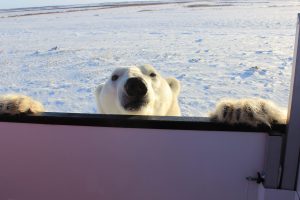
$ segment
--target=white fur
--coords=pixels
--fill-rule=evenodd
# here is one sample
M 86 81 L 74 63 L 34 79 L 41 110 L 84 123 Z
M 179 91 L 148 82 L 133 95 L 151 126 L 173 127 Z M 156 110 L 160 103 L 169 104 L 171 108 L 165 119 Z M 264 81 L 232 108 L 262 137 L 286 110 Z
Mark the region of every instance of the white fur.
M 43 105 L 39 102 L 34 100 L 27 96 L 21 95 L 17 95 L 11 94 L 9 95 L 4 95 L 0 96 L 0 114 L 10 114 L 29 113 L 33 113 L 44 112 L 44 110 Z
M 257 125 L 264 124 L 270 126 L 275 123 L 282 124 L 287 124 L 287 112 L 285 109 L 281 108 L 272 102 L 267 100 L 256 98 L 250 98 L 248 99 L 224 99 L 219 101 L 214 111 L 210 115 L 211 118 L 217 121 L 230 124 L 235 124 L 242 123 L 250 125 L 256 127 Z
M 103 114 L 119 114 L 142 115 L 148 115 L 171 116 L 180 116 L 181 114 L 180 109 L 178 103 L 178 97 L 180 90 L 180 85 L 179 81 L 174 78 L 165 78 L 160 75 L 151 65 L 142 65 L 140 66 L 133 66 L 125 68 L 119 68 L 114 71 L 111 76 L 115 75 L 119 76 L 118 80 L 112 81 L 110 77 L 105 83 L 98 86 L 96 90 L 96 98 L 99 112 Z M 124 92 L 124 86 L 127 80 L 133 77 L 138 77 L 142 79 L 145 83 L 148 90 L 147 95 L 149 100 L 148 104 L 143 106 L 140 110 L 134 111 L 129 111 L 125 109 L 121 104 Z M 157 77 L 151 77 L 150 74 L 155 73 Z

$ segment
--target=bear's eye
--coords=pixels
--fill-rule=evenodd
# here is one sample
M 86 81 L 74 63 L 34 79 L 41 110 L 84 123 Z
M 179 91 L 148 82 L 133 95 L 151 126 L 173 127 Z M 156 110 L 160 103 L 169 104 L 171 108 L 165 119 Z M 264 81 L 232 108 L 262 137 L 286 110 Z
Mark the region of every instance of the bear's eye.
M 111 78 L 112 81 L 116 81 L 119 77 L 118 75 L 113 75 Z
M 150 77 L 156 77 L 156 74 L 152 72 L 150 75 Z

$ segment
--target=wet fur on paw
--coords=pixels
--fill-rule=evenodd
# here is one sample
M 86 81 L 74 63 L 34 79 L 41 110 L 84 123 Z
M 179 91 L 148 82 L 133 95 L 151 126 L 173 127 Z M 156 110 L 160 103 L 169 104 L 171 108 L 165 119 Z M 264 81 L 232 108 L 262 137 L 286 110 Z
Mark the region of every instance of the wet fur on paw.
M 281 108 L 272 102 L 267 100 L 262 99 L 258 99 L 224 99 L 218 102 L 215 109 L 210 115 L 211 119 L 219 122 L 231 124 L 232 125 L 241 123 L 242 124 L 247 124 L 255 127 L 259 125 L 266 125 L 270 127 L 274 124 L 286 124 L 287 120 L 287 113 L 285 109 Z
M 4 96 L 0 96 L 0 114 L 9 114 L 13 115 L 23 113 L 33 113 L 44 112 L 44 108 L 43 106 L 40 102 L 36 101 L 29 97 L 24 95 L 2 95 Z

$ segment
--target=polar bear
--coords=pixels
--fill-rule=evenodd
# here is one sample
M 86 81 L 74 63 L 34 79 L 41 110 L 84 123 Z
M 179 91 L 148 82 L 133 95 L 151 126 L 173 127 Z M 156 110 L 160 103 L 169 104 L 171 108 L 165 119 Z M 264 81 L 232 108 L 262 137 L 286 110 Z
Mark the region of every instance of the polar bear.
M 150 65 L 143 65 L 139 66 L 133 66 L 126 68 L 119 68 L 114 71 L 109 79 L 103 84 L 99 85 L 96 91 L 96 99 L 99 112 L 105 114 L 118 114 L 141 115 L 175 116 L 180 116 L 181 114 L 178 102 L 178 98 L 180 91 L 180 82 L 174 78 L 164 78 Z M 256 98 L 250 98 L 248 99 L 224 99 L 218 102 L 216 108 L 208 115 L 212 120 L 220 122 L 227 123 L 232 125 L 242 123 L 250 125 L 255 127 L 261 124 L 269 126 L 273 124 L 286 124 L 287 113 L 284 109 L 279 107 L 272 102 L 267 100 Z
M 163 78 L 151 65 L 143 65 L 139 66 L 133 66 L 125 68 L 119 68 L 114 71 L 109 79 L 105 83 L 98 86 L 95 93 L 99 112 L 105 114 L 119 114 L 142 115 L 172 116 L 180 116 L 181 114 L 178 102 L 178 98 L 180 90 L 180 84 L 178 80 L 174 78 Z
M 143 65 L 139 66 L 132 66 L 125 68 L 117 68 L 106 82 L 98 86 L 95 93 L 98 109 L 101 114 L 118 114 L 141 115 L 172 116 L 180 116 L 181 113 L 178 101 L 180 90 L 180 82 L 174 78 L 164 78 L 150 65 Z M 269 126 L 276 124 L 287 124 L 287 112 L 272 102 L 267 100 L 256 98 L 249 99 L 226 99 L 218 102 L 214 110 L 209 115 L 211 120 L 232 125 L 241 123 L 250 125 L 255 127 L 262 124 Z M 0 113 L 14 114 L 23 113 L 30 113 L 45 112 L 42 104 L 24 95 L 4 95 L 0 97 Z

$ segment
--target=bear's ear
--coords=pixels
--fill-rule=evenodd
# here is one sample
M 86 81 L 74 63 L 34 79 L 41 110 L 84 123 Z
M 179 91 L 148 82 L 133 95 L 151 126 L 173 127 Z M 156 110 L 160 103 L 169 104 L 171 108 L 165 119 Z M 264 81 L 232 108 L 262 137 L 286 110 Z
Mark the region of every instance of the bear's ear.
M 104 85 L 105 84 L 100 84 L 96 89 L 95 93 L 96 101 L 99 113 L 102 113 L 103 111 L 102 106 L 101 108 L 100 95 L 101 91 Z
M 97 86 L 95 93 L 96 97 L 97 96 L 101 93 L 102 87 L 103 89 L 104 84 L 99 84 L 101 85 Z
M 171 78 L 166 78 L 166 80 L 170 87 L 174 95 L 177 96 L 179 95 L 181 85 L 180 87 L 180 81 L 177 80 L 177 79 L 170 77 Z

